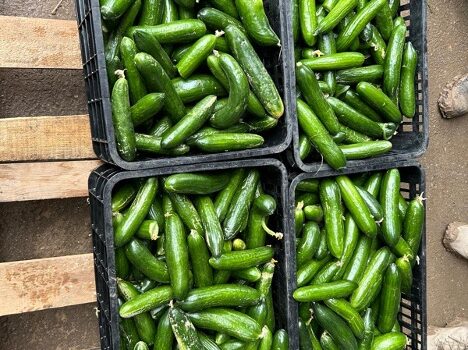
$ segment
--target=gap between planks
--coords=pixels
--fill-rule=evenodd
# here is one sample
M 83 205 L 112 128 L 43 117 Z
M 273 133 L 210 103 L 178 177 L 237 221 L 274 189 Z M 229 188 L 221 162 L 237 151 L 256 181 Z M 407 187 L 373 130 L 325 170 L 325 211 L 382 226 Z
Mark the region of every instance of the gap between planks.
M 93 254 L 76 255 L 39 259 L 11 262 L 0 263 L 0 301 L 0 316 L 82 304 L 96 302 Z
M 77 25 L 76 21 L 66 20 L 31 18 L 7 16 L 0 16 L 0 26 L 2 29 L 0 32 L 0 68 L 45 68 L 68 69 L 82 69 L 82 63 L 80 51 Z

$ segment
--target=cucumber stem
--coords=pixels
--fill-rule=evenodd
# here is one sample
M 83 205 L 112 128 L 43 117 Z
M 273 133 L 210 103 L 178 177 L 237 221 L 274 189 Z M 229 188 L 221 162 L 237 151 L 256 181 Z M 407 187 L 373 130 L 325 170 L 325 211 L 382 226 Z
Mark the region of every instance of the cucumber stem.
M 220 31 L 216 30 L 215 32 L 215 36 L 218 37 L 220 37 L 225 34 L 225 32 L 221 30 Z
M 150 237 L 153 242 L 159 238 L 159 225 L 155 222 L 153 223 L 151 223 L 150 226 L 149 230 L 150 232 Z
M 117 70 L 113 73 L 119 78 L 125 78 L 125 69 L 123 70 L 119 70 L 121 69 Z
M 268 227 L 266 222 L 266 218 L 265 216 L 262 220 L 262 227 L 265 231 L 268 234 L 278 239 L 279 240 L 283 239 L 283 233 L 279 232 L 275 232 Z

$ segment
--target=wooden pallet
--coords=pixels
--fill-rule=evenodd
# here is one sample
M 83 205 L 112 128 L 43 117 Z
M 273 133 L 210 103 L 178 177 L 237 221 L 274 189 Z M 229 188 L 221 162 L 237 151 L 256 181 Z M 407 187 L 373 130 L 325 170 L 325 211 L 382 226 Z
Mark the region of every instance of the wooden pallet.
M 2 119 L 0 114 L 0 198 L 0 202 L 6 202 L 81 197 L 87 196 L 87 181 L 90 171 L 100 164 L 93 153 L 90 134 L 88 115 L 23 117 Z M 0 294 L 4 296 L 0 301 L 0 316 L 94 302 L 96 298 L 95 293 L 93 260 L 92 253 L 50 258 L 0 263 Z M 76 21 L 72 21 L 0 16 L 0 68 L 17 68 L 82 69 Z

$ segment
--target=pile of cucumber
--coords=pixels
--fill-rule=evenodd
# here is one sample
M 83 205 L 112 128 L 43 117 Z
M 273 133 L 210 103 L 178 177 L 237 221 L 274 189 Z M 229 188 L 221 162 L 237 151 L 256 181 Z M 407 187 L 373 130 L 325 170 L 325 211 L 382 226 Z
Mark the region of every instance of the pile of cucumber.
M 263 145 L 265 140 L 260 134 L 275 127 L 284 112 L 283 102 L 275 84 L 256 51 L 270 47 L 277 47 L 270 53 L 280 55 L 280 40 L 271 27 L 265 12 L 262 0 L 215 0 L 207 1 L 185 0 L 102 0 L 101 5 L 106 63 L 109 83 L 112 91 L 111 101 L 114 130 L 118 152 L 125 161 L 134 161 L 139 155 L 148 157 L 187 155 L 193 149 L 200 153 L 213 153 L 251 149 Z
M 412 282 L 412 268 L 417 262 L 424 222 L 424 206 L 420 195 L 407 202 L 400 193 L 400 175 L 398 169 L 391 169 L 383 173 L 379 172 L 351 178 L 344 175 L 332 178 L 305 180 L 297 185 L 295 218 L 297 242 L 296 248 L 297 288 L 292 296 L 299 302 L 299 323 L 300 349 L 393 350 L 406 349 L 407 338 L 401 331 L 397 318 L 402 293 L 410 295 Z
M 139 179 L 122 183 L 113 190 L 112 201 L 116 271 L 120 305 L 121 349 L 133 350 L 151 347 L 156 350 L 188 349 L 201 350 L 232 350 L 236 349 L 287 350 L 289 341 L 286 331 L 276 328 L 271 285 L 275 269 L 274 248 L 267 244 L 270 239 L 275 241 L 283 235 L 268 228 L 268 218 L 276 213 L 276 199 L 264 192 L 258 170 L 241 168 L 232 171 L 175 174 L 164 177 Z
M 298 153 L 300 159 L 307 162 L 321 157 L 313 154 L 314 148 L 333 169 L 345 168 L 347 160 L 362 159 L 385 154 L 392 149 L 391 139 L 404 117 L 413 118 L 416 110 L 415 87 L 415 76 L 417 64 L 417 54 L 411 42 L 406 42 L 406 25 L 404 19 L 397 16 L 400 0 L 323 0 L 293 0 L 292 19 L 295 48 L 297 91 L 297 113 L 299 128 Z

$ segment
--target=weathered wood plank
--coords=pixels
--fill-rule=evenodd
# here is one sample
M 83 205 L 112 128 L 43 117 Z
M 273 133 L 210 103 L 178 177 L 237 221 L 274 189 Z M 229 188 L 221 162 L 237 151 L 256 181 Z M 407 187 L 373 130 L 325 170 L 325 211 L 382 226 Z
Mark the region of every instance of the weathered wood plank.
M 20 17 L 0 16 L 0 55 L 0 68 L 48 68 L 71 69 L 81 69 L 82 67 L 77 26 L 76 21 L 65 20 L 30 18 Z
M 37 200 L 61 198 L 82 197 L 87 196 L 88 190 L 87 184 L 89 173 L 102 163 L 97 160 L 88 160 L 86 161 L 44 162 L 0 164 L 0 202 Z
M 0 316 L 21 313 L 93 302 L 96 300 L 95 291 L 93 258 L 92 254 L 84 254 L 68 256 L 21 261 L 1 263 L 0 268 L 0 306 Z
M 50 160 L 83 159 L 91 159 L 95 158 L 92 146 L 89 119 L 88 115 L 74 115 L 70 116 L 54 116 L 32 117 L 6 118 L 0 119 L 0 157 L 0 161 L 6 162 L 11 161 Z

